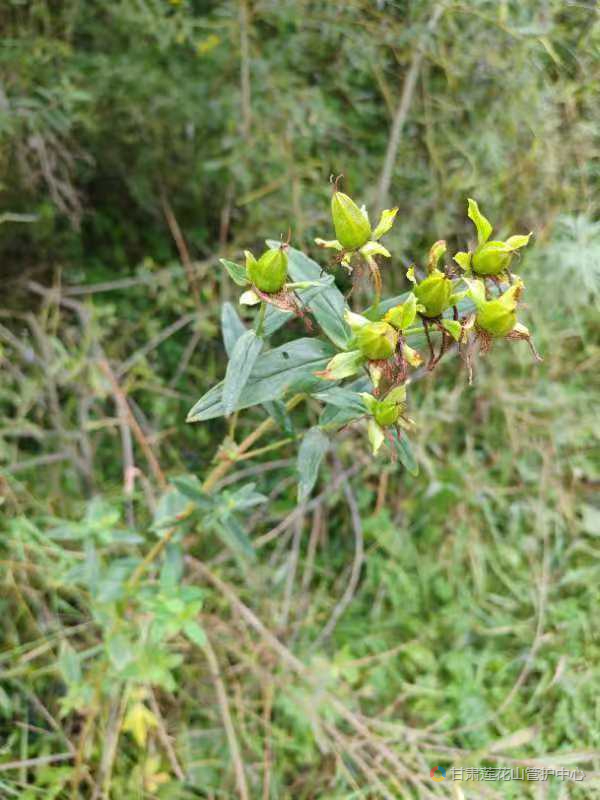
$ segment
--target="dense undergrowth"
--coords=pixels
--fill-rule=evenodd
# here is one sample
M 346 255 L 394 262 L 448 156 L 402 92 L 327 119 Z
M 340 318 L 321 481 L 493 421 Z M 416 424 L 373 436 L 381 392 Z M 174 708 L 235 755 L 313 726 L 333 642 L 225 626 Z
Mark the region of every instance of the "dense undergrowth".
M 0 194 L 8 218 L 0 226 L 2 269 L 0 321 L 0 558 L 3 630 L 0 657 L 0 798 L 289 798 L 594 798 L 600 773 L 599 713 L 597 380 L 600 237 L 598 230 L 598 31 L 591 3 L 449 3 L 432 33 L 422 40 L 432 3 L 82 3 L 52 3 L 6 3 L 0 14 L 9 35 L 2 51 Z M 391 240 L 400 256 L 383 266 L 390 285 L 401 290 L 408 263 L 432 241 L 459 230 L 454 249 L 465 246 L 464 201 L 469 194 L 488 198 L 489 216 L 505 219 L 507 231 L 536 229 L 535 246 L 518 267 L 527 282 L 528 319 L 545 362 L 533 368 L 524 344 L 496 350 L 478 363 L 472 387 L 456 363 L 413 382 L 411 400 L 418 477 L 384 457 L 372 459 L 361 430 L 351 426 L 338 437 L 308 503 L 297 505 L 296 435 L 318 419 L 317 403 L 301 403 L 285 416 L 276 407 L 252 409 L 227 420 L 186 426 L 186 411 L 223 373 L 222 302 L 233 299 L 213 253 L 238 258 L 242 245 L 285 234 L 291 221 L 295 239 L 308 245 L 324 228 L 327 176 L 340 171 L 376 205 L 383 161 L 405 76 L 420 40 L 426 50 L 400 141 L 388 198 L 401 208 Z M 432 782 L 428 773 L 434 767 L 520 766 L 582 769 L 586 781 Z M 223 504 L 208 509 L 189 502 L 198 481 L 214 480 Z M 235 464 L 222 459 L 270 418 L 275 420 Z M 360 547 L 366 556 L 350 604 L 341 606 Z M 231 546 L 240 530 L 256 549 L 252 559 Z M 178 517 L 184 521 L 164 550 L 155 550 Z M 177 246 L 179 224 L 191 252 Z

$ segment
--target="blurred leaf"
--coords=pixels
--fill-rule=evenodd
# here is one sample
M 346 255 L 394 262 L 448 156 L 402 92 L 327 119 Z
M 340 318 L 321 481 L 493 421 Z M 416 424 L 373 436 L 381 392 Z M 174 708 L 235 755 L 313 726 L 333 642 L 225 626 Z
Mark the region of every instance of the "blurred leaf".
M 197 622 L 191 620 L 185 623 L 183 630 L 186 636 L 195 644 L 200 647 L 203 647 L 206 643 L 206 635 L 203 629 Z
M 234 553 L 252 561 L 256 560 L 256 554 L 254 548 L 250 539 L 242 526 L 233 514 L 229 513 L 222 513 L 215 519 L 214 528 L 223 541 Z
M 236 407 L 239 399 L 263 346 L 263 342 L 254 331 L 248 330 L 236 342 L 230 357 L 226 372 L 222 393 L 222 398 L 224 414 L 229 416 Z
M 145 748 L 149 730 L 158 726 L 158 721 L 152 711 L 145 706 L 142 702 L 135 702 L 128 710 L 122 724 L 122 730 L 132 734 L 139 747 Z
M 468 200 L 468 215 L 475 225 L 478 237 L 478 245 L 481 245 L 487 241 L 492 231 L 492 225 L 481 212 L 476 201 L 470 198 Z
M 417 476 L 419 472 L 419 466 L 414 456 L 410 442 L 405 433 L 399 433 L 395 430 L 391 430 L 391 433 L 395 451 L 400 461 L 411 475 Z
M 310 494 L 317 480 L 319 468 L 323 458 L 329 447 L 329 441 L 326 435 L 317 427 L 313 427 L 304 435 L 298 452 L 297 463 L 297 469 L 299 477 L 298 488 L 298 502 L 303 502 Z
M 244 324 L 241 320 L 234 306 L 231 303 L 227 302 L 222 305 L 221 314 L 221 326 L 224 345 L 227 354 L 230 358 L 235 345 L 239 338 L 246 332 L 246 328 Z
M 331 345 L 316 339 L 302 338 L 269 351 L 258 360 L 241 394 L 235 410 L 245 408 L 279 398 L 293 389 L 308 391 L 322 385 L 322 381 L 315 377 L 314 373 L 325 366 L 333 353 Z M 223 415 L 223 382 L 208 391 L 191 409 L 187 418 L 188 422 L 196 422 L 206 420 Z
M 249 281 L 246 274 L 246 268 L 240 265 L 222 258 L 221 257 L 220 263 L 224 266 L 232 280 L 239 286 L 243 287 L 248 285 Z

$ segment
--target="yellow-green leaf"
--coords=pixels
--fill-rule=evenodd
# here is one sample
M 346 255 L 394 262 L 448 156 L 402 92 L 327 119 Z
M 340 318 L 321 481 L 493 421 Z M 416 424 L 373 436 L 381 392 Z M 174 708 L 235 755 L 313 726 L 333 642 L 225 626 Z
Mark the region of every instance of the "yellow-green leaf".
M 478 244 L 480 245 L 486 242 L 491 234 L 492 230 L 492 225 L 484 215 L 480 211 L 477 202 L 469 197 L 468 202 L 468 216 L 473 222 L 477 230 L 478 238 Z
M 141 702 L 135 702 L 128 710 L 123 722 L 122 729 L 123 731 L 131 733 L 137 743 L 141 748 L 145 747 L 149 730 L 158 726 L 158 722 L 154 714 Z
M 392 227 L 396 216 L 398 212 L 398 207 L 382 211 L 380 219 L 372 235 L 373 240 L 377 240 L 387 233 Z

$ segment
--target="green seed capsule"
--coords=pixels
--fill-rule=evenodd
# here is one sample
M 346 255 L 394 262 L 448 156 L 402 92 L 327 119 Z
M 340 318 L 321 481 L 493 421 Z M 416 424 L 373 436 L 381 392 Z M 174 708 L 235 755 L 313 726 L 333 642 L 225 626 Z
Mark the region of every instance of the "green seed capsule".
M 481 275 L 497 275 L 505 271 L 509 268 L 513 255 L 513 251 L 508 247 L 506 243 L 499 241 L 490 241 L 477 248 L 473 254 L 472 261 L 472 268 L 475 273 Z
M 370 360 L 380 360 L 389 358 L 395 351 L 398 340 L 398 333 L 390 325 L 385 322 L 374 322 L 361 327 L 356 333 L 356 338 L 357 346 L 365 357 Z
M 413 291 L 418 301 L 426 309 L 422 313 L 425 317 L 432 318 L 440 316 L 450 305 L 450 298 L 453 292 L 452 282 L 440 270 L 434 269 L 428 277 L 414 287 Z
M 363 246 L 371 237 L 371 226 L 366 216 L 348 195 L 337 191 L 333 194 L 331 206 L 333 221 L 337 239 L 345 250 L 354 251 Z
M 284 249 L 280 248 L 274 248 L 268 250 L 262 255 L 258 261 L 251 261 L 247 266 L 247 272 L 249 280 L 260 290 L 270 294 L 279 292 L 283 287 L 287 278 L 288 257 Z
M 401 414 L 402 406 L 392 402 L 381 401 L 374 407 L 373 414 L 375 421 L 383 428 L 392 426 L 397 422 Z
M 506 290 L 499 298 L 479 304 L 476 319 L 477 326 L 494 338 L 504 337 L 512 331 L 517 323 L 516 310 L 519 298 L 523 290 L 523 283 L 519 281 Z
M 476 324 L 484 331 L 493 337 L 504 337 L 513 329 L 516 324 L 517 320 L 516 312 L 507 308 L 500 300 L 494 300 L 485 303 L 478 312 L 476 316 Z

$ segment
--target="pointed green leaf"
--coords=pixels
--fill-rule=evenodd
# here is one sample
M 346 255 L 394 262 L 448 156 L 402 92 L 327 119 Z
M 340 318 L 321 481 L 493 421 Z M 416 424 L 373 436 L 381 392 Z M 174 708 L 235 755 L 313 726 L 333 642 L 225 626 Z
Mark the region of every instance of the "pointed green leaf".
M 352 312 L 348 307 L 344 311 L 344 319 L 350 328 L 353 332 L 370 323 L 368 319 L 362 315 Z
M 213 528 L 227 546 L 237 555 L 249 560 L 256 561 L 256 554 L 251 541 L 244 529 L 236 517 L 230 513 L 225 513 L 218 516 L 213 524 Z
M 516 250 L 526 246 L 529 242 L 532 232 L 527 235 L 514 235 L 508 238 L 504 243 L 512 250 Z
M 187 620 L 183 626 L 183 630 L 186 636 L 195 644 L 200 647 L 203 647 L 206 643 L 206 634 L 200 625 L 193 620 Z
M 427 268 L 428 268 L 428 272 L 432 272 L 433 270 L 437 269 L 439 261 L 443 257 L 447 250 L 447 244 L 445 240 L 439 240 L 433 244 L 429 252 Z
M 465 252 L 458 252 L 454 255 L 453 259 L 462 269 L 468 273 L 471 271 L 471 253 Z
M 221 314 L 221 326 L 224 345 L 227 355 L 230 357 L 236 342 L 245 332 L 246 328 L 244 324 L 241 320 L 234 306 L 230 302 L 225 302 L 222 307 Z
M 383 318 L 394 327 L 399 330 L 404 330 L 411 326 L 416 317 L 417 311 L 417 300 L 415 295 L 411 292 L 408 296 L 405 302 L 388 310 Z
M 382 211 L 380 219 L 375 229 L 372 234 L 372 239 L 377 240 L 387 233 L 392 227 L 399 208 L 395 206 L 395 208 Z
M 476 279 L 463 278 L 469 289 L 468 293 L 477 308 L 481 307 L 486 301 L 485 288 L 483 281 Z
M 378 452 L 385 439 L 384 433 L 380 426 L 376 423 L 374 419 L 370 419 L 368 423 L 367 429 L 369 441 L 374 455 Z
M 297 465 L 297 471 L 299 476 L 298 487 L 298 503 L 303 502 L 310 494 L 316 482 L 318 475 L 318 471 L 323 458 L 329 446 L 329 441 L 326 435 L 317 427 L 313 427 L 307 432 L 303 438 L 298 452 Z
M 469 197 L 468 202 L 468 216 L 473 222 L 477 230 L 478 238 L 478 244 L 480 245 L 486 242 L 491 234 L 492 230 L 492 225 L 480 211 L 477 202 Z
M 461 323 L 455 320 L 446 319 L 442 320 L 442 325 L 455 341 L 459 342 L 462 334 L 462 328 Z
M 353 350 L 347 352 L 337 353 L 327 364 L 324 370 L 316 374 L 320 377 L 327 380 L 340 380 L 354 375 L 358 372 L 365 361 L 365 358 L 360 350 Z
M 405 433 L 400 433 L 395 430 L 391 431 L 395 451 L 400 461 L 411 475 L 417 476 L 419 472 L 419 466 L 414 456 L 410 442 Z
M 294 434 L 294 426 L 290 415 L 287 410 L 284 402 L 280 400 L 275 400 L 263 404 L 263 405 L 269 416 L 273 418 L 275 422 L 282 431 L 289 434 Z
M 335 351 L 329 343 L 314 338 L 302 338 L 264 353 L 257 361 L 242 391 L 234 411 L 280 398 L 287 392 L 295 390 L 311 391 L 320 387 L 325 388 L 326 384 L 315 376 L 315 371 L 323 370 Z M 198 422 L 224 415 L 222 382 L 208 391 L 191 409 L 187 418 L 187 422 Z
M 223 400 L 224 414 L 229 415 L 235 409 L 242 391 L 247 382 L 253 367 L 263 347 L 263 341 L 251 330 L 247 330 L 236 342 L 227 367 L 223 389 Z
M 387 258 L 391 258 L 390 252 L 380 243 L 376 241 L 368 241 L 359 251 L 363 256 L 368 257 L 378 255 L 382 255 Z
M 349 388 L 345 387 L 334 386 L 325 391 L 313 393 L 313 397 L 325 403 L 335 407 L 349 410 L 359 416 L 364 414 L 365 410 L 360 393 Z
M 315 243 L 320 247 L 327 249 L 334 249 L 337 251 L 342 251 L 343 247 L 339 241 L 335 240 L 325 240 L 321 238 L 316 238 Z
M 246 269 L 245 267 L 225 259 L 220 259 L 220 263 L 224 266 L 232 280 L 239 286 L 245 286 L 249 284 L 249 281 L 246 274 Z

